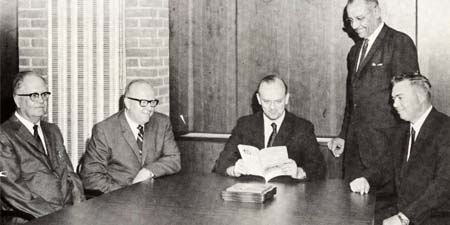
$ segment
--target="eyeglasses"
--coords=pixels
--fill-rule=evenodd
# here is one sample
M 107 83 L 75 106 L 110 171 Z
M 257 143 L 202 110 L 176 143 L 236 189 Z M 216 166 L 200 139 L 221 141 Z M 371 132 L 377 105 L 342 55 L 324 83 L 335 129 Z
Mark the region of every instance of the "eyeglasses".
M 125 97 L 131 100 L 138 101 L 140 106 L 142 107 L 146 107 L 146 106 L 150 105 L 150 107 L 156 107 L 158 105 L 159 101 L 158 99 L 149 100 L 143 99 L 138 99 L 129 97 Z
M 48 100 L 48 99 L 51 94 L 51 92 L 44 92 L 40 93 L 34 92 L 35 93 L 23 94 L 15 94 L 18 96 L 26 96 L 30 97 L 31 100 L 37 102 L 40 100 L 41 97 L 44 101 Z

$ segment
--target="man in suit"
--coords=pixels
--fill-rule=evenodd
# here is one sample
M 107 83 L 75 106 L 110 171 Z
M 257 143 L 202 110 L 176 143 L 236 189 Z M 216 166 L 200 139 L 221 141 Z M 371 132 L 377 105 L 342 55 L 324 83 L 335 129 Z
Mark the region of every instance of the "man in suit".
M 276 75 L 268 75 L 261 80 L 258 86 L 257 99 L 262 108 L 262 111 L 240 118 L 224 148 L 216 162 L 213 171 L 222 174 L 237 177 L 248 174 L 249 169 L 242 160 L 237 147 L 238 144 L 252 145 L 260 149 L 270 146 L 287 146 L 288 155 L 292 162 L 284 166 L 283 171 L 288 175 L 295 179 L 321 179 L 325 177 L 326 169 L 324 158 L 319 149 L 314 132 L 314 126 L 308 121 L 296 116 L 284 109 L 289 99 L 288 88 L 284 81 Z M 276 134 L 273 138 L 272 134 Z
M 0 171 L 5 171 L 7 177 L 0 177 L 1 199 L 3 203 L 2 209 L 5 215 L 14 215 L 8 218 L 3 218 L 7 224 L 13 224 L 27 221 L 27 220 L 43 216 L 58 210 L 69 204 L 81 202 L 84 198 L 81 180 L 74 171 L 65 149 L 61 132 L 57 126 L 42 120 L 47 111 L 49 92 L 45 81 L 42 77 L 31 71 L 18 72 L 14 82 L 13 95 L 17 110 L 11 117 L 0 126 Z
M 341 131 L 338 137 L 331 140 L 328 146 L 335 156 L 339 157 L 344 151 L 344 177 L 350 181 L 351 190 L 363 194 L 369 191 L 370 183 L 377 183 L 380 178 L 375 171 L 379 165 L 390 165 L 385 153 L 387 148 L 388 139 L 386 133 L 389 128 L 397 125 L 401 122 L 395 115 L 390 104 L 390 81 L 393 76 L 406 72 L 415 72 L 419 70 L 418 65 L 416 48 L 412 40 L 405 34 L 395 30 L 383 23 L 377 0 L 349 0 L 346 7 L 349 22 L 351 26 L 361 39 L 351 49 L 347 58 L 347 64 L 348 70 L 346 104 L 344 118 Z M 376 188 L 380 191 L 388 186 Z
M 383 221 L 383 225 L 401 225 L 405 224 L 424 225 L 433 225 L 450 224 L 450 117 L 437 111 L 431 104 L 430 84 L 427 78 L 421 75 L 410 73 L 406 73 L 393 78 L 392 97 L 394 101 L 393 105 L 402 120 L 410 122 L 394 130 L 393 141 L 390 153 L 393 157 L 395 169 L 395 192 L 397 200 Z
M 92 136 L 88 144 L 82 163 L 81 176 L 86 189 L 108 192 L 145 180 L 176 173 L 181 170 L 179 150 L 175 141 L 169 118 L 161 113 L 155 112 L 155 108 L 159 102 L 155 97 L 155 91 L 151 85 L 144 80 L 133 80 L 127 86 L 124 95 L 125 109 L 120 111 L 94 126 L 92 130 Z

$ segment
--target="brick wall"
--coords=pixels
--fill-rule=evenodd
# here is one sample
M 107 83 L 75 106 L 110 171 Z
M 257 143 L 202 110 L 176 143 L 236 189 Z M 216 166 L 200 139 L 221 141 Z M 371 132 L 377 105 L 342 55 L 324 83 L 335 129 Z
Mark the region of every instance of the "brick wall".
M 168 0 L 125 0 L 125 27 L 126 53 L 127 81 L 137 78 L 141 78 L 148 79 L 154 86 L 162 103 L 158 108 L 158 110 L 167 114 L 169 113 L 169 34 L 168 7 Z
M 47 21 L 47 1 L 41 0 L 19 0 L 18 5 L 18 34 L 19 38 L 18 42 L 19 48 L 19 70 L 33 70 L 43 75 L 47 74 Z
M 168 0 L 124 0 L 125 4 L 125 18 L 126 78 L 127 82 L 132 79 L 141 78 L 149 80 L 155 88 L 161 103 L 157 110 L 169 115 L 169 33 L 168 10 Z M 47 65 L 48 61 L 47 54 L 47 29 L 48 23 L 47 14 L 49 1 L 45 0 L 19 0 L 18 7 L 19 45 L 19 70 L 33 70 L 45 75 L 47 72 Z

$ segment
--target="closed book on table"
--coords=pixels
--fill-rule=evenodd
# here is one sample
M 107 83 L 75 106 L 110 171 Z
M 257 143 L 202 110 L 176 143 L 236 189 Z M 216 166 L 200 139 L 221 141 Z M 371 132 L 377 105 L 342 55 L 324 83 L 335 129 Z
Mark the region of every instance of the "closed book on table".
M 221 196 L 224 201 L 250 202 L 253 203 L 262 203 L 268 199 L 272 198 L 276 193 L 276 187 L 270 184 L 254 183 L 238 183 L 229 187 L 225 190 L 221 192 Z

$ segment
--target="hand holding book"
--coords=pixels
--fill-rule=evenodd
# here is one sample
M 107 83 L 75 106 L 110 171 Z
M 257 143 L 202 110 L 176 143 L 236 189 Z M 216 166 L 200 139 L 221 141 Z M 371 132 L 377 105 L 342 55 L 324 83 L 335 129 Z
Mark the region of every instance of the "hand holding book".
M 306 175 L 302 168 L 297 166 L 296 162 L 293 160 L 288 158 L 287 150 L 286 146 L 280 146 L 270 147 L 260 150 L 253 146 L 245 145 L 237 145 L 242 158 L 237 161 L 234 166 L 230 167 L 227 173 L 231 176 L 238 177 L 242 175 L 253 175 L 265 177 L 266 182 L 275 177 L 287 175 L 295 179 L 304 179 Z

